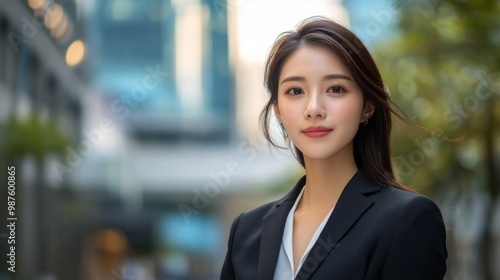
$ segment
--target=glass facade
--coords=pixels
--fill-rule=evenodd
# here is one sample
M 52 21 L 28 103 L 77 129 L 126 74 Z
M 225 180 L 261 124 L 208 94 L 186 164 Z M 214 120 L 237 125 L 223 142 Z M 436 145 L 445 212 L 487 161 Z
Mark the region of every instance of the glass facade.
M 232 80 L 229 69 L 227 25 L 227 16 L 219 0 L 214 1 L 202 0 L 182 1 L 160 0 L 130 1 L 97 1 L 89 23 L 89 47 L 95 58 L 90 64 L 90 75 L 112 107 L 126 106 L 130 113 L 124 123 L 130 133 L 141 138 L 151 138 L 169 140 L 190 138 L 205 141 L 211 139 L 222 141 L 228 141 L 233 121 L 233 95 L 231 91 Z

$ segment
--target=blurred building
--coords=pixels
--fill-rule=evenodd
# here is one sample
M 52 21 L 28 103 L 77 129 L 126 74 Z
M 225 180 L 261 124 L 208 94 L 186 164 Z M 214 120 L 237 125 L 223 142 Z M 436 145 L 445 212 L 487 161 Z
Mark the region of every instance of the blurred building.
M 103 270 L 107 277 L 142 275 L 140 279 L 217 279 L 226 245 L 227 230 L 236 212 L 245 210 L 262 201 L 263 191 L 289 178 L 290 157 L 269 154 L 267 144 L 256 138 L 243 138 L 238 135 L 236 126 L 234 73 L 230 61 L 230 37 L 228 31 L 228 8 L 225 0 L 170 1 L 166 0 L 120 1 L 94 1 L 88 7 L 87 21 L 89 58 L 87 62 L 89 78 L 92 84 L 92 98 L 85 101 L 90 113 L 86 115 L 83 130 L 84 139 L 94 140 L 93 154 L 83 158 L 78 168 L 68 177 L 81 195 L 85 205 L 94 205 L 87 216 L 89 222 L 85 241 L 89 244 L 82 260 L 85 271 L 84 279 L 96 279 L 95 270 Z M 126 244 L 127 257 L 119 261 L 109 261 L 107 266 L 95 263 L 103 251 L 99 237 L 103 231 L 123 234 Z M 103 123 L 109 124 L 109 132 L 100 129 Z
M 5 253 L 0 256 L 2 264 L 0 279 L 41 279 L 41 277 L 50 277 L 60 271 L 74 269 L 76 262 L 67 262 L 56 253 L 58 246 L 64 246 L 64 241 L 72 238 L 71 232 L 60 238 L 62 217 L 60 209 L 52 206 L 59 205 L 61 191 L 67 187 L 68 183 L 55 180 L 49 164 L 52 159 L 61 157 L 65 145 L 79 141 L 83 109 L 81 99 L 86 87 L 78 75 L 70 66 L 80 63 L 84 55 L 83 43 L 76 43 L 79 47 L 75 48 L 75 42 L 80 36 L 78 27 L 75 1 L 29 0 L 31 1 L 1 1 L 0 7 L 0 124 L 2 131 L 0 135 L 0 160 L 2 168 L 9 166 L 16 167 L 16 233 L 16 273 L 8 273 Z M 6 220 L 6 206 L 0 210 L 2 220 Z M 6 239 L 0 245 L 2 252 L 7 248 Z M 7 201 L 6 192 L 1 192 L 0 197 L 3 201 Z M 6 183 L 5 175 L 1 174 L 1 180 Z
M 23 221 L 19 236 L 23 243 L 18 252 L 20 273 L 0 276 L 9 279 L 217 279 L 225 252 L 229 227 L 236 214 L 279 196 L 289 189 L 298 175 L 295 162 L 287 152 L 270 152 L 267 143 L 258 136 L 257 124 L 258 114 L 267 97 L 262 84 L 263 64 L 267 49 L 280 32 L 291 29 L 300 19 L 320 13 L 347 24 L 347 13 L 341 1 L 318 0 L 309 2 L 306 9 L 301 1 L 289 1 L 169 0 L 108 0 L 31 0 L 26 1 L 4 1 L 0 3 L 0 37 L 0 122 L 7 132 L 0 135 L 0 147 L 3 153 L 13 158 L 20 171 L 19 196 L 23 201 L 23 209 L 19 214 Z M 10 128 L 13 121 L 29 119 L 36 125 Z M 285 4 L 290 13 L 279 14 L 274 11 Z
M 395 1 L 381 0 L 365 1 L 367 0 L 348 0 L 343 2 L 349 14 L 350 29 L 357 35 L 370 50 L 376 46 L 384 43 L 390 41 L 397 36 L 399 31 L 397 27 L 397 24 L 399 20 L 399 11 L 401 3 Z
M 110 103 L 112 113 L 126 120 L 125 129 L 137 139 L 153 138 L 173 142 L 192 140 L 205 142 L 209 140 L 227 143 L 233 130 L 234 96 L 232 89 L 232 76 L 229 70 L 227 24 L 223 1 L 185 1 L 151 0 L 144 1 L 117 0 L 113 1 L 96 1 L 93 11 L 89 19 L 89 42 L 93 56 L 91 76 L 109 102 L 117 100 L 130 109 L 130 115 L 121 114 L 118 103 Z

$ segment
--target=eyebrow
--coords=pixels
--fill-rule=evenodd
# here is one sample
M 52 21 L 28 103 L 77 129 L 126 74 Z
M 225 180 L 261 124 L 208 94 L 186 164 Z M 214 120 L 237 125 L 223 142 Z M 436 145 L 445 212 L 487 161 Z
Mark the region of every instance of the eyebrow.
M 325 81 L 328 80 L 343 79 L 351 81 L 353 80 L 349 77 L 345 75 L 341 74 L 331 74 L 323 77 L 324 82 Z M 294 81 L 298 81 L 302 82 L 306 80 L 305 77 L 299 76 L 291 76 L 286 78 L 280 83 L 282 84 L 286 82 Z

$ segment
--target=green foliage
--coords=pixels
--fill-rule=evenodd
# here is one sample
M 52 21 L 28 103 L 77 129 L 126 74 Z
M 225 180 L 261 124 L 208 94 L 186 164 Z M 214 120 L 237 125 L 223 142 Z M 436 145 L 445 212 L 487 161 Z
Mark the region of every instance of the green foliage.
M 374 54 L 385 82 L 391 90 L 393 100 L 419 124 L 441 133 L 448 138 L 464 138 L 458 144 L 425 134 L 414 133 L 404 127 L 397 126 L 393 137 L 395 162 L 400 164 L 399 176 L 403 183 L 412 186 L 423 192 L 438 191 L 448 187 L 461 188 L 470 187 L 476 181 L 484 182 L 486 166 L 486 155 L 493 152 L 487 149 L 487 138 L 496 137 L 491 132 L 498 131 L 500 120 L 500 108 L 498 100 L 500 93 L 500 1 L 458 1 L 427 0 L 419 1 L 400 1 L 396 3 L 400 11 L 398 26 L 400 35 L 394 40 L 378 47 Z
M 10 119 L 4 126 L 2 130 L 5 132 L 5 146 L 8 159 L 15 159 L 25 155 L 32 155 L 38 158 L 42 158 L 46 154 L 51 152 L 63 154 L 65 146 L 70 145 L 70 140 L 59 128 L 57 123 L 51 120 L 42 122 L 38 119 L 33 117 L 22 119 Z

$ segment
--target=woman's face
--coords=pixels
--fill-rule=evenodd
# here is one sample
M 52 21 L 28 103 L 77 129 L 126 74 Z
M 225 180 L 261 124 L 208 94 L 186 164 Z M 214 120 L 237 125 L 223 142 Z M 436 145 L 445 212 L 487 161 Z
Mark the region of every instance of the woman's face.
M 363 107 L 363 96 L 360 89 L 337 55 L 325 48 L 314 46 L 303 46 L 290 55 L 285 63 L 279 76 L 278 98 L 274 108 L 276 114 L 294 145 L 303 153 L 305 159 L 327 159 L 335 157 L 352 156 L 352 142 L 361 123 L 367 120 L 373 113 L 372 106 L 368 105 L 365 111 Z

